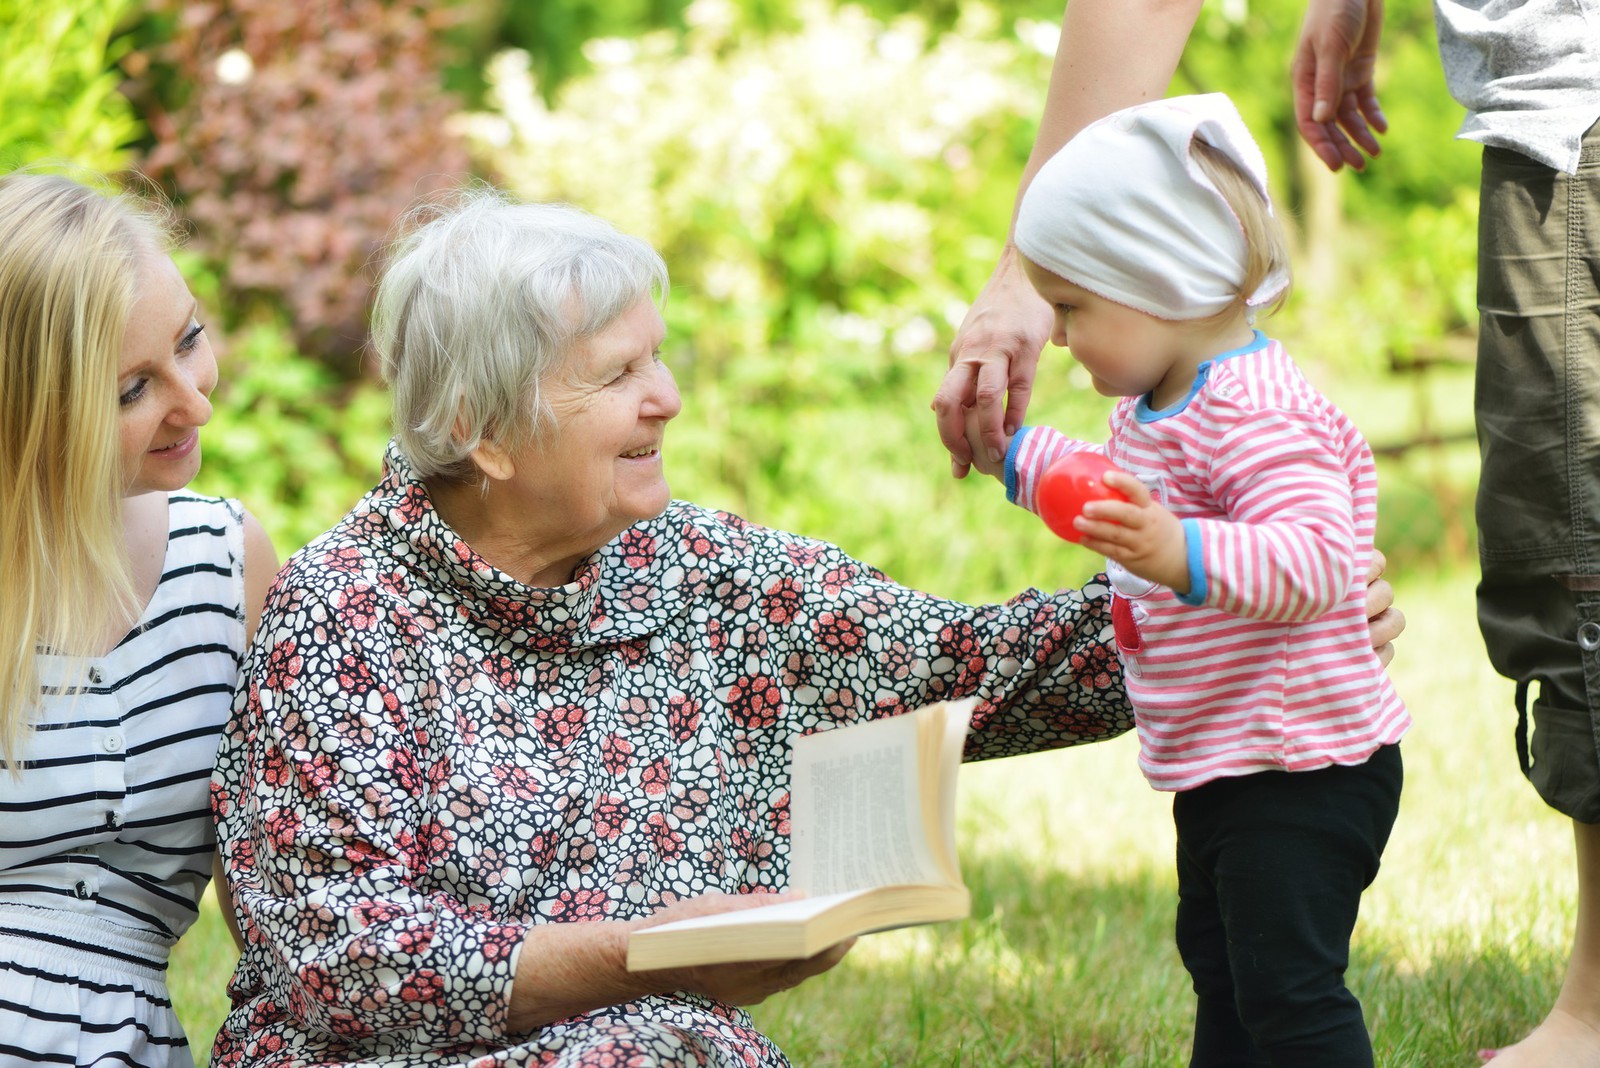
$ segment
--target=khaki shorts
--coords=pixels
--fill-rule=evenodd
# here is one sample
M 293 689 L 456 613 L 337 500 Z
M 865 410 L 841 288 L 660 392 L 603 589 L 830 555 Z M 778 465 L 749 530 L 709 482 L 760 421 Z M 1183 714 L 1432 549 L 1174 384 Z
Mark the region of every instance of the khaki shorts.
M 1508 150 L 1485 148 L 1480 203 L 1478 296 L 1480 327 L 1475 408 L 1482 467 L 1476 507 L 1482 577 L 1478 590 L 1478 617 L 1489 655 L 1497 671 L 1518 683 L 1518 747 L 1525 772 L 1548 804 L 1582 822 L 1600 822 L 1600 127 L 1598 123 L 1585 137 L 1579 173 L 1570 177 Z M 1527 735 L 1527 698 L 1536 684 L 1531 745 Z

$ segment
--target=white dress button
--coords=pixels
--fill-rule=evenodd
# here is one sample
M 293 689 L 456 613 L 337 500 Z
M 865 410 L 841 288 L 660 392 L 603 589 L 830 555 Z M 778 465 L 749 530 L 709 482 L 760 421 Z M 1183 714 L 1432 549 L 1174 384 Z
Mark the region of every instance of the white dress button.
M 120 750 L 122 745 L 122 740 L 119 735 L 113 734 L 109 734 L 103 740 L 103 746 L 106 751 L 114 753 Z

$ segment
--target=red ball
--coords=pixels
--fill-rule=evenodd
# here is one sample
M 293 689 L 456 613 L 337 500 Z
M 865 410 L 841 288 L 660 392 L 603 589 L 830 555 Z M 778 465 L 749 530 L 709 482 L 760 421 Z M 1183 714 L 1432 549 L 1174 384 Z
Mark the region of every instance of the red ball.
M 1121 470 L 1101 453 L 1089 451 L 1074 451 L 1053 462 L 1040 478 L 1036 491 L 1039 514 L 1048 527 L 1061 538 L 1077 544 L 1083 535 L 1073 525 L 1074 519 L 1081 514 L 1086 503 L 1097 500 L 1129 500 L 1125 494 L 1104 484 L 1103 477 L 1106 473 Z

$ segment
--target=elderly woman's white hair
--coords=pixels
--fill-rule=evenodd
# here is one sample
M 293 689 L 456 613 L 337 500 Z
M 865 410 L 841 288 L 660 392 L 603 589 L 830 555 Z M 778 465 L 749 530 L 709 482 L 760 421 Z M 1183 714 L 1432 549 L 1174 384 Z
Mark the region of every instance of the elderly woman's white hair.
M 478 188 L 414 209 L 405 219 L 376 289 L 371 338 L 393 396 L 393 423 L 400 448 L 420 476 L 473 477 L 469 455 L 483 440 L 514 449 L 546 431 L 549 414 L 541 399 L 541 383 L 581 341 L 605 329 L 641 299 L 664 300 L 668 283 L 665 263 L 649 243 L 621 233 L 605 221 L 568 205 L 518 203 L 497 190 Z

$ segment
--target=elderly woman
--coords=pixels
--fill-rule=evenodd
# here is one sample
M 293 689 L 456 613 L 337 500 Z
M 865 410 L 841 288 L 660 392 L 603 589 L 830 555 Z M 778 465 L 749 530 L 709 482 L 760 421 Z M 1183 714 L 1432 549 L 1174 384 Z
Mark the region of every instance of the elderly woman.
M 665 267 L 651 248 L 572 208 L 518 205 L 481 193 L 425 222 L 400 243 L 379 288 L 374 339 L 395 397 L 396 431 L 382 482 L 335 528 L 293 556 L 272 591 L 222 748 L 212 789 L 223 855 L 247 943 L 231 988 L 235 1007 L 218 1035 L 213 1064 L 786 1064 L 739 1008 L 833 966 L 845 945 L 810 960 L 630 974 L 623 964 L 628 933 L 650 923 L 750 905 L 786 885 L 789 744 L 800 734 L 948 698 L 979 697 L 967 757 L 996 757 L 1107 738 L 1132 725 L 1108 635 L 1107 591 L 1024 592 L 1004 605 L 972 607 L 904 588 L 832 546 L 670 499 L 662 468 L 663 436 L 681 401 L 660 354 Z M 1392 610 L 1373 630 L 1382 642 L 1400 629 Z

